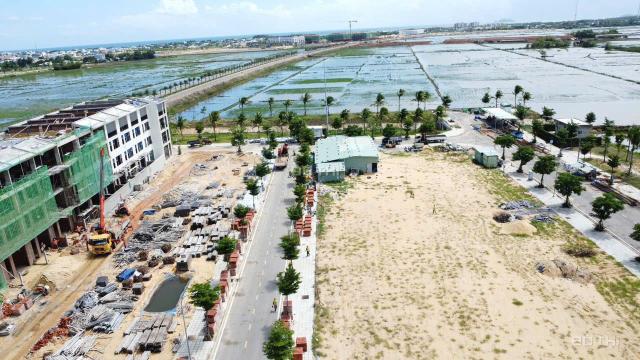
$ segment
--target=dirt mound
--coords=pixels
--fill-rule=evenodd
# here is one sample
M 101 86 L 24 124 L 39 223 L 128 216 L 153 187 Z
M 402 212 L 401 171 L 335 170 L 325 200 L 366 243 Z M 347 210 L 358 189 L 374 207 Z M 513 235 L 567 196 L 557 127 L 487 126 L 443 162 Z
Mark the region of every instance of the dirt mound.
M 502 224 L 500 232 L 501 234 L 510 235 L 522 235 L 529 236 L 535 234 L 537 230 L 529 221 L 523 220 L 519 220 L 511 222 L 504 224 Z
M 535 266 L 537 271 L 542 274 L 552 277 L 561 277 L 583 283 L 587 283 L 591 282 L 593 277 L 591 272 L 583 269 L 579 269 L 575 264 L 562 259 L 539 261 Z

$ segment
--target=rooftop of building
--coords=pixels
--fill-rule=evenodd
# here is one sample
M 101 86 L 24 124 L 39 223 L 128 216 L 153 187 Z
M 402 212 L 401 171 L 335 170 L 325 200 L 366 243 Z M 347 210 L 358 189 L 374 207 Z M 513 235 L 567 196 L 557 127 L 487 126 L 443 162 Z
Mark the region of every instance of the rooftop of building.
M 378 157 L 378 151 L 377 147 L 371 138 L 368 136 L 348 137 L 343 135 L 338 135 L 318 140 L 315 151 L 316 161 L 317 164 L 341 160 L 352 157 Z
M 483 108 L 482 110 L 488 115 L 500 120 L 518 120 L 518 118 L 509 112 L 508 112 L 501 108 Z
M 572 118 L 561 118 L 557 119 L 553 119 L 557 122 L 567 125 L 571 123 L 572 123 L 578 126 L 591 126 L 590 124 L 584 121 L 578 119 Z

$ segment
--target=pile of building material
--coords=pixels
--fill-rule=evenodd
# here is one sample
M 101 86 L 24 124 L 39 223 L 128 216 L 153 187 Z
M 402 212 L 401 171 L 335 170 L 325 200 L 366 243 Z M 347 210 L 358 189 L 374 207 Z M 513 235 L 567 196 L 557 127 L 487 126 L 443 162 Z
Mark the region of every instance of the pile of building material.
M 207 196 L 197 193 L 193 191 L 176 188 L 169 192 L 164 195 L 160 207 L 162 208 L 179 207 L 177 206 L 185 205 L 189 206 L 193 209 L 211 204 L 211 199 Z
M 518 200 L 516 201 L 510 201 L 500 205 L 500 209 L 507 211 L 511 215 L 513 219 L 521 220 L 527 217 L 531 217 L 532 221 L 543 222 L 551 222 L 555 216 L 551 208 L 545 207 L 540 207 L 533 203 L 527 200 Z
M 161 352 L 163 346 L 166 341 L 168 334 L 174 332 L 177 325 L 173 315 L 164 313 L 148 317 L 140 317 L 136 318 L 124 333 L 125 336 L 120 344 L 116 349 L 115 354 L 124 353 L 132 354 L 138 351 L 148 351 L 156 353 Z
M 127 244 L 127 248 L 113 255 L 113 259 L 115 266 L 119 268 L 127 266 L 138 259 L 138 253 L 142 251 L 151 252 L 155 250 L 160 250 L 165 246 L 174 244 L 184 235 L 184 230 L 182 223 L 179 219 L 169 218 L 156 220 L 143 221 L 138 230 L 133 235 Z
M 88 354 L 94 346 L 96 342 L 96 336 L 84 336 L 84 332 L 81 331 L 66 342 L 61 349 L 57 351 L 54 355 L 48 356 L 44 359 L 49 360 L 61 360 L 84 359 L 86 354 Z

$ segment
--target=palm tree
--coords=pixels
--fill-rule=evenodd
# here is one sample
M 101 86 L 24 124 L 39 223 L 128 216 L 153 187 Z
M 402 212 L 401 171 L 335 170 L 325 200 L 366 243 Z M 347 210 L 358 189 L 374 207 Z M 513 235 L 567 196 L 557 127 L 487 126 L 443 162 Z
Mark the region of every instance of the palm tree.
M 529 92 L 525 91 L 522 96 L 523 104 L 526 107 L 527 100 L 528 101 L 532 100 L 532 94 Z
M 615 137 L 615 141 L 617 150 L 617 154 L 616 155 L 620 156 L 621 147 L 622 149 L 622 144 L 626 138 L 624 134 L 616 134 Z
M 371 111 L 367 108 L 364 108 L 361 113 L 361 117 L 363 125 L 363 129 L 366 129 L 366 125 L 368 120 L 371 115 Z
M 219 112 L 215 111 L 214 111 L 209 114 L 209 121 L 213 129 L 214 141 L 218 140 L 217 139 L 216 133 L 217 123 L 220 119 L 220 115 Z
M 379 114 L 379 110 L 382 105 L 384 105 L 385 99 L 384 95 L 382 93 L 378 93 L 375 100 L 374 104 L 376 107 L 376 116 L 380 115 Z
M 399 89 L 396 95 L 397 95 L 398 99 L 398 112 L 400 112 L 401 106 L 401 99 L 405 94 L 405 90 L 403 89 Z
M 494 97 L 496 101 L 496 108 L 498 108 L 498 104 L 499 100 L 503 97 L 503 94 L 501 90 L 497 90 Z
M 178 116 L 176 125 L 180 133 L 181 137 L 183 137 L 183 129 L 185 125 L 185 121 L 184 117 L 180 116 Z
M 238 116 L 237 121 L 237 125 L 240 127 L 244 127 L 244 125 L 246 121 L 246 117 L 244 113 L 242 113 Z
M 632 170 L 634 153 L 640 145 L 640 127 L 632 126 L 628 131 L 627 138 L 629 142 L 631 147 L 631 151 L 629 163 L 629 167 L 627 175 L 630 175 Z
M 311 101 L 312 97 L 308 92 L 305 92 L 303 96 L 301 98 L 302 103 L 303 102 L 304 110 L 304 114 L 306 117 L 307 113 L 307 104 Z
M 330 115 L 330 107 L 334 104 L 335 100 L 335 98 L 331 96 L 329 96 L 325 99 L 325 103 L 327 107 L 327 114 Z
M 270 97 L 267 101 L 267 102 L 269 109 L 270 113 L 270 117 L 273 117 L 273 106 L 275 102 L 275 99 L 272 97 Z
M 263 116 L 261 112 L 257 112 L 255 115 L 253 120 L 252 121 L 252 125 L 255 129 L 257 126 L 258 132 L 258 137 L 260 137 L 260 127 L 262 124 L 263 120 Z
M 349 120 L 350 115 L 350 111 L 347 109 L 343 109 L 340 114 L 340 118 L 341 118 L 343 124 L 347 124 Z
M 247 103 L 248 105 L 249 99 L 246 97 L 241 97 L 238 103 L 241 109 L 241 112 L 244 113 L 244 107 Z
M 414 100 L 418 102 L 418 107 L 420 107 L 420 105 L 424 98 L 424 91 L 420 90 L 415 93 Z
M 288 99 L 284 101 L 285 111 L 286 112 L 288 113 L 290 105 L 291 107 L 293 103 L 293 101 L 289 99 Z
M 514 96 L 514 107 L 517 106 L 517 96 L 524 90 L 522 86 L 518 85 L 516 85 L 513 92 Z
M 438 106 L 435 111 L 436 121 L 437 127 L 440 128 L 441 128 L 442 122 L 443 119 L 446 114 L 446 108 L 443 106 Z
M 284 136 L 284 126 L 287 125 L 288 121 L 288 113 L 284 111 L 281 111 L 278 116 L 278 125 L 281 129 L 281 136 Z
M 428 91 L 424 91 L 422 95 L 422 100 L 424 103 L 424 110 L 426 110 L 426 106 L 428 101 L 432 98 L 432 94 Z
M 399 121 L 399 125 L 402 126 L 408 117 L 409 115 L 409 111 L 405 108 L 403 108 L 398 114 Z

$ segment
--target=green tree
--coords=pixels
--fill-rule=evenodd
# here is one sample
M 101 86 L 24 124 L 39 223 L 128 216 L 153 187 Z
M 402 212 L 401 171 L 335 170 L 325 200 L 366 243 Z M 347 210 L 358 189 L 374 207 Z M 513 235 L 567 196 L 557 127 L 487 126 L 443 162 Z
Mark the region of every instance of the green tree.
M 337 131 L 342 128 L 342 121 L 340 117 L 336 117 L 332 120 L 331 125 L 331 126 L 334 130 L 337 135 Z
M 302 184 L 297 184 L 294 188 L 293 192 L 296 198 L 296 203 L 303 203 L 305 199 L 306 191 L 306 186 Z
M 247 97 L 241 97 L 238 103 L 241 109 L 241 113 L 243 114 L 244 112 L 244 108 L 249 102 L 249 98 Z
M 608 153 L 609 146 L 611 145 L 611 138 L 613 135 L 614 121 L 610 120 L 605 117 L 604 126 L 604 136 L 602 140 L 604 146 L 603 157 L 603 161 L 607 161 L 606 160 Z
M 413 123 L 414 131 L 415 133 L 417 130 L 418 125 L 422 123 L 423 119 L 423 110 L 419 107 L 414 111 L 412 119 Z
M 273 107 L 275 103 L 275 99 L 273 97 L 269 97 L 267 101 L 268 106 L 269 108 L 270 116 L 272 119 L 273 115 Z
M 195 283 L 189 287 L 190 303 L 195 306 L 200 307 L 207 311 L 211 309 L 220 296 L 220 286 L 212 287 L 208 281 L 203 283 Z
M 263 345 L 263 353 L 267 359 L 274 360 L 289 360 L 293 358 L 293 350 L 295 343 L 293 337 L 293 331 L 288 328 L 281 320 L 277 320 L 271 328 L 268 338 Z
M 419 133 L 421 134 L 421 138 L 423 142 L 427 135 L 427 134 L 432 133 L 435 131 L 435 124 L 433 120 L 428 120 L 424 122 L 423 122 L 418 129 Z
M 611 184 L 615 183 L 614 182 L 614 177 L 615 169 L 620 166 L 620 160 L 618 156 L 616 155 L 612 155 L 607 162 L 607 164 L 611 169 L 611 174 L 609 182 Z
M 535 118 L 532 122 L 532 132 L 534 137 L 533 142 L 534 143 L 538 142 L 537 141 L 537 135 L 544 129 L 543 124 L 540 120 L 536 119 Z
M 239 219 L 244 219 L 248 213 L 251 209 L 248 207 L 241 204 L 238 204 L 234 209 L 234 216 Z
M 304 112 L 304 116 L 308 115 L 307 114 L 307 106 L 310 101 L 311 101 L 312 97 L 310 93 L 306 92 L 305 92 L 301 98 L 302 104 L 303 102 Z
M 283 259 L 290 261 L 298 259 L 299 255 L 299 251 L 300 239 L 298 234 L 294 232 L 288 235 L 282 236 L 281 239 L 280 246 L 283 252 Z
M 620 133 L 615 135 L 615 140 L 617 152 L 616 154 L 619 156 L 622 148 L 622 145 L 624 141 L 626 138 L 624 134 L 620 134 Z
M 571 207 L 570 198 L 571 195 L 574 194 L 580 195 L 585 189 L 582 185 L 582 180 L 580 177 L 567 172 L 559 173 L 554 183 L 554 188 L 561 194 L 565 197 L 565 202 L 563 203 L 563 207 L 567 208 Z
M 409 118 L 407 117 L 404 121 L 402 125 L 403 125 L 403 129 L 405 132 L 405 139 L 407 139 L 409 138 L 409 134 L 411 130 L 413 123 L 413 121 Z
M 398 112 L 400 112 L 401 108 L 401 99 L 405 94 L 406 93 L 404 89 L 399 89 L 397 93 L 396 94 L 398 98 Z
M 442 120 L 443 122 L 445 115 L 446 117 L 446 108 L 443 106 L 438 106 L 435 110 L 434 115 L 435 113 L 436 121 L 436 125 L 438 128 L 442 128 Z
M 292 226 L 298 220 L 302 218 L 304 213 L 303 208 L 299 205 L 301 204 L 295 204 L 287 208 L 287 214 L 288 218 L 292 221 Z
M 376 108 L 376 116 L 380 115 L 379 114 L 380 107 L 382 107 L 383 106 L 385 102 L 385 98 L 383 94 L 382 93 L 378 93 L 375 100 L 374 104 Z
M 288 99 L 284 101 L 283 104 L 285 107 L 285 113 L 288 113 L 289 111 L 289 106 L 290 108 L 293 104 L 293 101 L 289 99 Z
M 516 85 L 513 92 L 514 96 L 514 107 L 517 107 L 517 98 L 520 93 L 524 90 L 522 86 L 518 85 Z
M 485 106 L 488 106 L 492 99 L 492 97 L 487 91 L 483 96 L 481 100 L 484 105 L 485 103 Z
M 180 133 L 182 139 L 183 135 L 183 130 L 185 126 L 185 121 L 184 117 L 180 116 L 178 116 L 176 125 Z
M 268 163 L 264 162 L 262 162 L 256 166 L 255 170 L 256 176 L 260 178 L 261 180 L 262 186 L 264 190 L 264 180 L 263 180 L 265 176 L 271 173 L 271 170 Z
M 579 152 L 583 154 L 583 159 L 587 154 L 591 152 L 595 145 L 595 138 L 592 137 L 594 136 L 590 136 L 586 138 L 585 138 L 581 141 L 580 146 Z
M 530 147 L 520 147 L 517 151 L 513 153 L 512 158 L 513 161 L 520 161 L 520 163 L 519 167 L 517 171 L 519 173 L 523 173 L 523 166 L 527 164 L 529 162 L 534 159 L 535 155 L 534 150 Z
M 494 141 L 494 143 L 502 148 L 502 159 L 505 160 L 506 158 L 505 156 L 506 148 L 510 148 L 512 146 L 516 143 L 516 138 L 511 135 L 499 135 Z
M 523 106 L 527 107 L 526 106 L 527 101 L 533 100 L 532 99 L 533 97 L 531 93 L 525 91 L 522 96 L 523 104 Z
M 347 109 L 343 109 L 340 114 L 340 118 L 341 120 L 343 125 L 345 125 L 349 123 L 350 115 L 350 111 Z
M 635 150 L 636 151 L 640 145 L 640 127 L 636 126 L 633 126 L 628 129 L 627 138 L 629 142 L 631 147 L 629 163 L 629 167 L 626 175 L 630 175 L 632 170 Z
M 362 121 L 363 127 L 363 129 L 366 129 L 366 125 L 371 115 L 371 111 L 367 108 L 364 108 L 361 113 L 360 116 Z
M 499 100 L 503 97 L 503 94 L 501 90 L 497 90 L 494 96 L 495 102 L 496 100 L 496 106 L 494 107 L 498 108 L 498 104 Z
M 578 125 L 573 122 L 568 123 L 565 128 L 567 130 L 567 134 L 569 139 L 574 139 L 577 137 L 578 131 Z
M 257 112 L 254 116 L 253 120 L 252 121 L 252 125 L 255 129 L 256 127 L 258 132 L 258 137 L 260 137 L 260 128 L 262 124 L 263 120 L 263 116 L 261 112 Z
M 383 129 L 382 131 L 383 137 L 388 138 L 394 137 L 396 133 L 397 130 L 398 129 L 391 124 L 389 122 Z
M 238 148 L 238 153 L 242 153 L 242 150 L 241 146 L 246 144 L 245 143 L 245 130 L 243 127 L 237 126 L 232 130 L 232 143 L 231 141 L 232 146 L 237 146 Z
M 198 139 L 200 142 L 202 139 L 202 134 L 204 130 L 204 125 L 202 122 L 198 121 L 195 125 L 195 129 L 197 133 Z
M 328 96 L 325 101 L 325 103 L 327 107 L 327 114 L 330 115 L 330 108 L 335 102 L 335 98 L 332 96 Z
M 237 239 L 227 236 L 226 236 L 219 240 L 217 245 L 216 250 L 218 254 L 223 255 L 224 261 L 228 262 L 229 258 L 229 255 L 235 251 L 237 243 Z
M 585 120 L 586 122 L 590 124 L 593 124 L 596 120 L 596 114 L 594 112 L 590 112 L 586 115 Z
M 400 126 L 404 126 L 403 125 L 405 121 L 408 117 L 409 115 L 409 111 L 405 108 L 403 108 L 398 114 L 398 121 Z
M 560 150 L 559 153 L 558 157 L 562 157 L 562 151 L 563 149 L 567 144 L 569 137 L 569 136 L 568 132 L 566 128 L 561 128 L 563 129 L 558 130 L 555 135 L 557 140 L 556 146 L 558 146 Z
M 418 107 L 420 107 L 421 104 L 424 99 L 424 91 L 420 90 L 421 91 L 417 91 L 414 96 L 414 100 L 418 103 Z
M 540 188 L 544 188 L 544 176 L 550 174 L 554 172 L 557 166 L 556 158 L 552 154 L 547 156 L 542 156 L 534 163 L 533 172 L 537 173 L 541 175 L 540 183 L 538 187 Z
M 555 110 L 551 108 L 543 107 L 542 116 L 545 120 L 549 120 L 556 114 Z
M 286 270 L 277 274 L 277 281 L 278 289 L 281 294 L 285 296 L 285 299 L 288 299 L 288 296 L 297 292 L 301 283 L 300 273 L 296 271 L 293 267 L 292 263 L 290 262 L 287 267 Z
M 443 105 L 445 109 L 448 109 L 450 106 L 452 102 L 452 100 L 450 96 L 448 95 L 444 95 L 442 98 L 442 107 Z M 426 104 L 425 105 L 426 107 Z
M 633 228 L 633 232 L 630 235 L 631 238 L 637 241 L 640 241 L 640 223 L 636 224 L 635 224 Z
M 217 124 L 220 120 L 220 116 L 219 112 L 215 111 L 214 111 L 209 114 L 209 122 L 211 125 L 213 130 L 214 140 L 215 141 L 217 141 L 217 133 L 216 135 Z
M 601 196 L 595 199 L 592 204 L 592 210 L 593 212 L 599 220 L 597 226 L 596 224 L 595 230 L 600 231 L 604 231 L 605 227 L 604 225 L 604 221 L 610 218 L 612 214 L 622 210 L 624 206 L 623 202 L 610 193 L 606 193 Z
M 523 123 L 525 119 L 528 115 L 529 111 L 529 109 L 524 106 L 517 106 L 516 108 L 515 115 L 520 121 L 518 127 Z
M 260 188 L 256 180 L 252 179 L 248 179 L 246 183 L 246 188 L 249 193 L 252 197 L 253 207 L 255 210 L 255 196 L 257 196 L 260 192 Z

